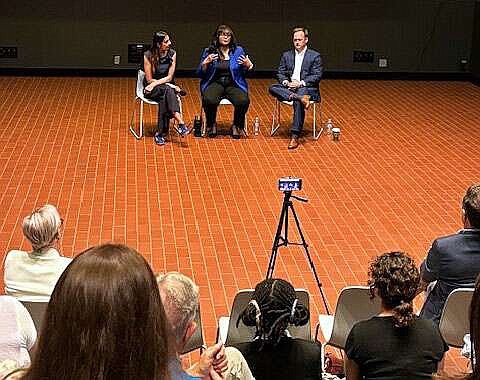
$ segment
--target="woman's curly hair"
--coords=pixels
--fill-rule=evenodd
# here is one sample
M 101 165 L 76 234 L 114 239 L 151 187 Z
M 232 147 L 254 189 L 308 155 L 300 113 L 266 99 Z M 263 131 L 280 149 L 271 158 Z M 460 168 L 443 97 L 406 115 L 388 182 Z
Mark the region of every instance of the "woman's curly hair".
M 370 265 L 368 273 L 369 277 L 368 284 L 369 285 L 373 296 L 378 295 L 382 300 L 384 307 L 393 311 L 393 315 L 395 327 L 405 327 L 409 325 L 413 322 L 415 317 L 412 303 L 417 291 L 420 279 L 419 272 L 415 263 L 406 253 L 400 252 L 389 252 L 376 257 Z

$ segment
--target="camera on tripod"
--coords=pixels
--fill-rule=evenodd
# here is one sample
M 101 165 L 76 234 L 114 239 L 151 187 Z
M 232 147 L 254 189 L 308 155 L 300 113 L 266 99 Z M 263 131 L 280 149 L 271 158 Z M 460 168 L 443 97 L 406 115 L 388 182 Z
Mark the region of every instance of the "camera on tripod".
M 288 191 L 298 191 L 302 189 L 302 179 L 300 178 L 288 177 L 283 177 L 278 180 L 278 190 L 283 192 Z

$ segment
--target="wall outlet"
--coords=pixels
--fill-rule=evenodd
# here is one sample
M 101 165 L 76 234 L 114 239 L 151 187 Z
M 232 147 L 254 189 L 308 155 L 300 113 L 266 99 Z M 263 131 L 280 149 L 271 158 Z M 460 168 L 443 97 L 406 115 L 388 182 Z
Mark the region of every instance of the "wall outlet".
M 113 55 L 113 64 L 115 65 L 119 65 L 120 63 L 121 56 L 119 55 Z
M 388 60 L 385 58 L 380 58 L 378 62 L 378 66 L 381 68 L 385 68 L 388 67 Z
M 374 52 L 372 51 L 366 51 L 354 50 L 353 53 L 353 62 L 355 63 L 359 62 L 372 63 L 374 62 Z
M 13 46 L 9 46 L 11 47 L 0 47 L 0 58 L 11 58 L 15 59 L 18 58 L 18 51 L 17 47 Z

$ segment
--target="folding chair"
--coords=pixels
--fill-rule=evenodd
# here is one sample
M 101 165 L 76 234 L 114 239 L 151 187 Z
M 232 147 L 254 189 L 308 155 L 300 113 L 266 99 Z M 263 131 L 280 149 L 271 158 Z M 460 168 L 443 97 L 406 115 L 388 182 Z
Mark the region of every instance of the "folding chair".
M 130 132 L 134 135 L 136 139 L 140 139 L 144 136 L 143 119 L 144 103 L 151 105 L 158 105 L 159 103 L 153 100 L 146 98 L 143 93 L 144 89 L 144 84 L 145 72 L 139 69 L 137 75 L 136 89 L 136 93 L 134 101 L 134 106 L 131 117 L 129 126 Z M 134 122 L 136 111 L 136 104 L 139 99 L 140 101 L 139 126 L 139 132 L 135 131 L 134 126 Z M 180 108 L 180 112 L 182 112 L 182 103 L 180 97 L 177 95 L 179 102 Z M 167 83 L 167 85 L 174 86 L 171 84 Z M 176 129 L 175 123 L 174 128 Z
M 322 113 L 322 109 L 321 98 L 317 101 L 310 101 L 310 105 L 309 109 L 313 107 L 313 138 L 317 141 L 323 131 Z M 280 108 L 281 104 L 292 106 L 294 101 L 281 101 L 276 99 L 275 107 L 272 116 L 271 137 L 276 133 L 280 126 Z M 316 114 L 317 114 L 316 109 L 318 103 L 320 118 L 320 126 L 321 126 L 320 130 L 317 135 L 316 128 L 317 125 L 316 120 L 317 119 Z
M 44 317 L 48 304 L 48 302 L 40 302 L 20 301 L 23 305 L 28 311 L 34 323 L 37 333 L 40 332 Z
M 201 318 L 200 307 L 196 313 L 194 321 L 196 322 L 196 329 L 194 333 L 187 342 L 181 354 L 186 354 L 199 348 L 201 353 L 206 347 L 204 342 L 202 325 Z
M 201 113 L 203 122 L 202 129 L 202 136 L 205 136 L 206 134 L 206 120 L 205 113 L 202 105 L 201 108 Z M 219 106 L 230 105 L 234 106 L 233 105 L 228 99 L 224 98 L 220 100 Z M 245 123 L 244 128 L 245 136 L 249 137 L 248 136 L 248 124 L 247 117 L 245 117 Z
M 220 317 L 219 320 L 217 334 L 217 342 L 221 341 L 227 346 L 239 343 L 253 341 L 256 329 L 252 326 L 246 326 L 240 319 L 238 329 L 236 325 L 239 316 L 245 308 L 252 298 L 254 289 L 245 289 L 238 292 L 235 297 L 233 303 L 230 316 Z M 310 317 L 308 321 L 304 326 L 289 326 L 288 330 L 291 336 L 297 338 L 301 338 L 307 340 L 311 340 Z M 297 299 L 309 309 L 309 295 L 307 291 L 303 289 L 296 289 Z
M 463 346 L 463 337 L 470 331 L 469 320 L 469 311 L 474 289 L 472 288 L 459 288 L 452 291 L 449 295 L 444 306 L 440 320 L 439 329 L 442 336 L 446 343 L 450 346 L 459 348 Z
M 319 323 L 316 328 L 315 340 L 318 340 L 318 332 L 321 331 L 325 340 L 321 345 L 322 368 L 324 368 L 325 354 L 325 348 L 327 344 L 344 350 L 348 335 L 355 323 L 369 318 L 380 313 L 381 309 L 381 302 L 380 297 L 370 298 L 370 289 L 366 286 L 351 286 L 342 289 L 337 302 L 337 306 L 334 315 L 319 315 Z

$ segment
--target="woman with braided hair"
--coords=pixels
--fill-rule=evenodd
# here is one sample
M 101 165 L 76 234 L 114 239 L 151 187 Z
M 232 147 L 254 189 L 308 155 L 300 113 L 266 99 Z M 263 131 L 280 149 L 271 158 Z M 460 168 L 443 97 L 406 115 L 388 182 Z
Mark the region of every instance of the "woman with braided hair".
M 389 252 L 375 258 L 369 268 L 369 284 L 373 297 L 377 296 L 381 298 L 382 304 L 382 310 L 378 315 L 354 325 L 348 336 L 345 348 L 346 356 L 345 367 L 347 380 L 400 379 L 432 379 L 432 373 L 436 372 L 448 347 L 441 337 L 437 327 L 432 321 L 417 317 L 414 313 L 412 303 L 419 285 L 420 276 L 414 261 L 406 254 L 402 252 Z
M 309 310 L 296 297 L 295 290 L 291 284 L 281 279 L 268 279 L 257 284 L 251 300 L 240 316 L 237 325 L 241 319 L 246 326 L 256 326 L 256 332 L 253 342 L 238 343 L 234 346 L 239 349 L 245 357 L 254 376 L 257 380 L 306 379 L 316 380 L 321 378 L 321 363 L 320 348 L 315 342 L 292 338 L 287 329 L 288 325 L 300 326 L 306 324 L 309 319 Z

